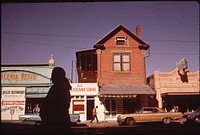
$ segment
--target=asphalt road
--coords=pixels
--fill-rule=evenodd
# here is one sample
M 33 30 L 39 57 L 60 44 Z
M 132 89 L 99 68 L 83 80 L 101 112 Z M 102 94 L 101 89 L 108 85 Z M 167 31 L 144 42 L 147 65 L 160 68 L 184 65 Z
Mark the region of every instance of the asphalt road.
M 142 123 L 131 126 L 101 126 L 104 124 L 99 124 L 99 126 L 88 126 L 87 124 L 81 123 L 83 124 L 74 125 L 71 129 L 71 134 L 74 135 L 90 135 L 88 134 L 99 135 L 118 134 L 123 135 L 132 134 L 130 135 L 137 134 L 149 134 L 147 135 L 153 134 L 157 134 L 161 135 L 165 134 L 176 135 L 188 135 L 199 134 L 200 132 L 200 124 L 190 123 L 184 124 L 182 125 L 178 123 L 171 123 L 170 125 L 166 125 L 162 123 Z M 12 134 L 21 134 L 19 135 L 26 134 L 40 134 L 39 126 L 38 128 L 36 125 L 36 129 L 33 125 L 33 122 L 21 122 L 18 121 L 14 122 L 2 122 L 1 125 L 1 134 L 7 134 L 5 135 Z M 35 133 L 34 130 L 38 130 Z

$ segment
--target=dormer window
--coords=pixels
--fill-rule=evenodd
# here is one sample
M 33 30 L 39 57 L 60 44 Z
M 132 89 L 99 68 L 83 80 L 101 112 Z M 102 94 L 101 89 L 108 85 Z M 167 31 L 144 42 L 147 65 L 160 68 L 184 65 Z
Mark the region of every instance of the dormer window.
M 128 38 L 124 36 L 123 36 L 116 37 L 116 38 L 115 42 L 116 40 L 116 45 L 125 45 L 125 43 L 127 39 Z

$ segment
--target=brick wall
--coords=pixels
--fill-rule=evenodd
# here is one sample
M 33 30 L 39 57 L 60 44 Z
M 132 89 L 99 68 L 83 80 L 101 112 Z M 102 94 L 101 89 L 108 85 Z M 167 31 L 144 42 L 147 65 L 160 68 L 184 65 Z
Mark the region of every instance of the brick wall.
M 101 67 L 99 73 L 100 71 L 100 76 L 98 76 L 99 84 L 126 84 L 124 83 L 131 84 L 144 84 L 146 79 L 145 72 L 146 74 L 146 70 L 144 66 L 144 58 L 139 48 L 138 47 L 139 43 L 132 38 L 123 31 L 119 31 L 119 32 L 107 41 L 104 45 L 106 49 L 101 51 L 100 61 Z M 113 53 L 119 53 L 122 52 L 129 52 L 130 54 L 130 66 L 131 70 L 129 71 L 119 71 L 117 72 L 113 70 Z M 115 38 L 118 36 L 126 36 L 127 38 L 127 40 L 125 46 L 117 46 L 115 40 Z

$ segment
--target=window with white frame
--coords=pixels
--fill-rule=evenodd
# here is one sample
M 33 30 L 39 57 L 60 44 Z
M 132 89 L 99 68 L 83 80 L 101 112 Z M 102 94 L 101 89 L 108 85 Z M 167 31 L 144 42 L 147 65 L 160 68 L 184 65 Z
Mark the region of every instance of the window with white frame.
M 114 71 L 130 71 L 130 54 L 128 53 L 114 53 L 113 55 L 114 59 L 113 57 L 113 62 L 114 66 L 112 67 L 114 67 Z

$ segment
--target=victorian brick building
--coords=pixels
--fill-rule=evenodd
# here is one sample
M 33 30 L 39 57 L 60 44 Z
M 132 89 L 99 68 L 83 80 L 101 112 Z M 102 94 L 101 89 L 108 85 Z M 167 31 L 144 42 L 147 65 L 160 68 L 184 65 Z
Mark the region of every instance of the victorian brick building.
M 141 107 L 146 106 L 152 105 L 151 98 L 155 95 L 155 91 L 149 87 L 146 83 L 146 73 L 145 58 L 148 54 L 149 45 L 140 39 L 140 28 L 139 24 L 136 28 L 136 35 L 134 34 L 128 29 L 122 25 L 120 25 L 106 35 L 95 44 L 92 49 L 80 51 L 76 52 L 77 63 L 78 79 L 78 83 L 97 83 L 99 87 L 99 97 L 101 101 L 105 108 L 106 118 L 115 118 L 116 114 L 123 113 L 127 113 L 132 112 Z M 158 104 L 152 104 L 156 106 Z

